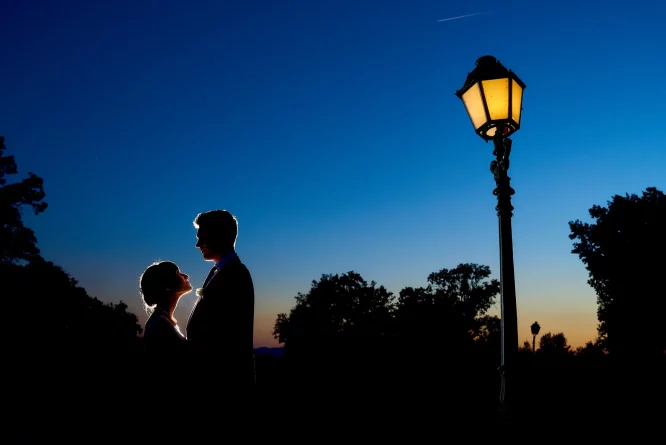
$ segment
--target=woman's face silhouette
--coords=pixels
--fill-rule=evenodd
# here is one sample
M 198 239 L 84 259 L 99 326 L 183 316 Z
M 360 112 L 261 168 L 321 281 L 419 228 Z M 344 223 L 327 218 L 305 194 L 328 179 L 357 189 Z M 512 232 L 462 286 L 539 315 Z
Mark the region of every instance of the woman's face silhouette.
M 189 276 L 187 274 L 183 273 L 179 270 L 177 270 L 177 272 L 179 279 L 180 286 L 177 292 L 181 295 L 192 290 L 192 286 L 189 280 Z

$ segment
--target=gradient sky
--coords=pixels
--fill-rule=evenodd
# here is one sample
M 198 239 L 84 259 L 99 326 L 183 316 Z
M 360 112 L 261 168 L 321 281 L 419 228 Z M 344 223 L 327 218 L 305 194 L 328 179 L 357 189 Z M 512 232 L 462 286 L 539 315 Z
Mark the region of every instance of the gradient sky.
M 277 313 L 290 310 L 297 292 L 306 292 L 321 274 L 355 271 L 397 293 L 405 286 L 422 286 L 431 272 L 469 261 L 488 265 L 499 279 L 499 253 L 493 177 L 489 170 L 493 147 L 476 136 L 462 104 L 455 95 L 479 56 L 494 55 L 526 83 L 522 128 L 514 137 L 510 175 L 514 189 L 514 240 L 520 341 L 530 339 L 529 325 L 538 319 L 543 333 L 563 331 L 574 347 L 596 338 L 596 296 L 587 283 L 587 271 L 571 250 L 568 221 L 587 218 L 592 204 L 604 204 L 615 194 L 640 193 L 648 186 L 666 189 L 663 133 L 666 97 L 661 78 L 666 69 L 664 5 L 651 1 L 536 2 L 527 0 L 462 2 L 426 1 L 251 1 L 49 1 L 13 0 L 0 5 L 0 131 L 23 176 L 30 170 L 43 177 L 49 209 L 37 217 L 25 215 L 25 223 L 35 230 L 43 256 L 65 268 L 92 295 L 106 301 L 125 301 L 144 323 L 137 278 L 148 265 L 158 259 L 174 260 L 199 288 L 210 268 L 196 249 L 192 220 L 199 211 L 229 208 L 239 219 L 238 253 L 253 274 L 256 291 L 255 346 L 276 345 L 270 333 Z M 183 297 L 175 314 L 183 327 L 196 296 L 192 293 Z M 437 20 L 481 12 L 488 13 L 442 23 Z

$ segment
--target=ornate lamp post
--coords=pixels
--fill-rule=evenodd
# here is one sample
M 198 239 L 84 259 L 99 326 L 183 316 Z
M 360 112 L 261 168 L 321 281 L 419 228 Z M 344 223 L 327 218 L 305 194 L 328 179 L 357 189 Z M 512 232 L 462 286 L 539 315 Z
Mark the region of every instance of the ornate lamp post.
M 511 188 L 508 174 L 510 153 L 512 142 L 508 137 L 520 128 L 523 92 L 525 85 L 516 75 L 501 64 L 492 56 L 483 56 L 477 60 L 475 69 L 469 73 L 463 87 L 455 93 L 463 101 L 476 133 L 487 142 L 493 140 L 495 160 L 491 162 L 490 169 L 497 183 L 493 193 L 499 199 L 496 208 L 499 221 L 500 273 L 501 295 L 501 364 L 499 369 L 502 377 L 502 384 L 500 394 L 500 402 L 502 413 L 509 416 L 510 396 L 507 400 L 507 387 L 512 391 L 510 384 L 518 347 L 518 333 L 511 221 L 513 208 L 510 197 L 516 192 Z
M 533 354 L 535 351 L 535 340 L 540 331 L 540 325 L 535 321 L 531 326 L 531 332 L 533 336 Z

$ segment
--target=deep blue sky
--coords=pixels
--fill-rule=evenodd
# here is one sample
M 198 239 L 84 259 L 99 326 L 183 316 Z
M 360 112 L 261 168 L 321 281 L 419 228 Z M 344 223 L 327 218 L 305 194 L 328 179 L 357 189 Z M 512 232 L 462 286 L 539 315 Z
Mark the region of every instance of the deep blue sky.
M 209 268 L 195 248 L 194 216 L 201 211 L 225 207 L 237 215 L 241 227 L 236 250 L 254 275 L 257 296 L 256 345 L 271 344 L 270 330 L 277 312 L 289 310 L 297 292 L 305 292 L 321 274 L 354 270 L 396 292 L 406 286 L 424 285 L 428 273 L 466 261 L 487 264 L 499 275 L 494 183 L 489 167 L 493 148 L 475 135 L 462 104 L 454 95 L 479 56 L 492 54 L 526 82 L 522 128 L 514 137 L 510 176 L 515 190 L 514 242 L 521 342 L 529 337 L 529 324 L 538 319 L 544 332 L 564 332 L 575 346 L 593 339 L 596 333 L 596 300 L 582 263 L 570 251 L 568 220 L 585 219 L 592 204 L 603 204 L 615 194 L 639 193 L 651 185 L 665 190 L 666 153 L 663 140 L 666 96 L 660 77 L 666 70 L 664 6 L 653 1 L 534 2 L 529 0 L 462 2 L 422 1 L 115 1 L 111 2 L 14 0 L 0 5 L 0 130 L 23 175 L 31 170 L 44 178 L 49 208 L 42 216 L 24 218 L 36 233 L 43 256 L 63 266 L 92 294 L 106 301 L 124 300 L 144 320 L 139 303 L 138 276 L 154 259 L 172 259 L 200 286 Z M 195 295 L 183 297 L 176 315 L 184 325 Z M 438 19 L 480 12 L 488 13 L 445 23 Z

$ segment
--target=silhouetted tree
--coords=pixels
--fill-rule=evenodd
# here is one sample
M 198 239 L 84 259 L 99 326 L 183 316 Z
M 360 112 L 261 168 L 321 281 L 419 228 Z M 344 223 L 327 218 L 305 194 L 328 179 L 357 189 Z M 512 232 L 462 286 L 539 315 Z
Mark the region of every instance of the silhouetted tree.
M 274 327 L 273 333 L 273 337 L 280 343 L 285 343 L 289 336 L 288 331 L 289 318 L 288 314 L 284 313 L 278 313 L 276 321 Z M 299 296 L 301 295 L 299 292 Z
M 127 312 L 127 305 L 121 301 L 117 304 L 105 303 L 88 295 L 84 288 L 78 286 L 78 282 L 57 265 L 38 257 L 26 265 L 4 264 L 0 266 L 4 276 L 12 276 L 3 286 L 3 309 L 13 315 L 0 325 L 7 331 L 5 338 L 12 338 L 15 346 L 32 351 L 67 353 L 104 354 L 112 352 L 121 352 L 138 347 L 139 335 L 142 330 L 135 314 Z
M 524 354 L 532 354 L 533 352 L 533 347 L 530 343 L 529 341 L 524 341 L 523 345 L 520 347 L 519 348 L 519 353 Z
M 441 394 L 449 403 L 462 411 L 481 405 L 491 410 L 496 393 L 499 375 L 496 370 L 500 357 L 500 319 L 487 313 L 499 291 L 499 281 L 490 278 L 491 271 L 488 266 L 465 263 L 450 269 L 444 268 L 427 276 L 428 286 L 419 288 L 407 287 L 400 291 L 395 314 L 396 354 L 400 359 L 396 370 L 405 386 L 405 392 L 415 391 L 431 394 Z
M 377 283 L 373 281 L 369 284 L 357 273 L 351 271 L 341 275 L 323 274 L 319 281 L 312 281 L 311 288 L 307 294 L 297 293 L 295 305 L 288 315 L 284 313 L 278 314 L 273 334 L 278 341 L 288 347 L 290 342 L 296 342 L 300 340 L 317 338 L 321 340 L 344 335 L 383 335 L 388 332 L 394 307 L 393 302 L 394 296 L 382 286 L 377 287 Z
M 499 291 L 499 282 L 495 279 L 489 279 L 491 272 L 488 266 L 465 263 L 451 269 L 443 269 L 428 276 L 428 286 L 417 288 L 407 287 L 401 291 L 398 300 L 396 315 L 397 331 L 399 335 L 410 338 L 421 337 L 421 341 L 428 341 L 451 346 L 455 348 L 469 346 L 473 340 L 488 341 L 493 332 L 499 334 L 499 318 L 485 317 Z
M 102 403 L 110 407 L 114 397 L 122 397 L 123 391 L 131 391 L 128 385 L 136 380 L 136 362 L 132 353 L 140 351 L 140 326 L 135 315 L 127 311 L 127 304 L 104 303 L 92 297 L 68 274 L 60 267 L 40 257 L 34 232 L 23 225 L 22 210 L 30 206 L 36 215 L 47 208 L 42 179 L 32 173 L 20 182 L 8 183 L 6 176 L 17 174 L 18 169 L 14 157 L 5 155 L 4 137 L 0 139 L 0 217 L 2 224 L 0 231 L 0 275 L 3 279 L 0 297 L 4 316 L 0 328 L 0 336 L 4 339 L 0 365 L 11 385 L 3 399 L 13 410 L 20 411 L 17 406 L 25 402 L 28 410 L 39 410 L 39 403 L 68 400 L 63 406 L 92 406 L 88 403 Z M 54 406 L 48 412 L 68 413 L 62 406 Z M 75 402 L 76 397 L 87 397 L 86 401 Z
M 549 332 L 542 335 L 540 340 L 538 353 L 543 356 L 555 358 L 560 358 L 567 357 L 572 355 L 571 348 L 568 344 L 567 340 L 563 333 L 559 333 L 553 334 Z
M 327 381 L 328 390 L 339 384 L 347 388 L 357 385 L 376 383 L 378 377 L 376 373 L 382 366 L 381 359 L 385 358 L 386 340 L 391 326 L 393 306 L 393 295 L 374 281 L 369 284 L 357 273 L 351 271 L 341 275 L 324 274 L 319 281 L 312 281 L 311 290 L 306 294 L 299 293 L 295 298 L 297 302 L 288 315 L 284 313 L 278 315 L 273 334 L 278 341 L 285 344 L 285 357 L 295 369 L 290 374 L 302 384 L 322 379 Z
M 0 262 L 17 262 L 23 260 L 29 261 L 39 255 L 39 250 L 36 245 L 36 239 L 33 231 L 25 226 L 22 221 L 22 210 L 26 207 L 31 207 L 36 215 L 44 211 L 48 204 L 43 201 L 45 194 L 43 188 L 43 179 L 30 172 L 27 178 L 15 183 L 8 183 L 7 176 L 18 174 L 18 169 L 13 155 L 5 155 L 5 138 L 0 135 L 0 258 Z
M 661 279 L 666 268 L 666 199 L 662 192 L 653 187 L 646 189 L 640 197 L 636 195 L 614 196 L 606 208 L 595 205 L 588 211 L 595 222 L 591 224 L 577 220 L 569 223 L 571 231 L 570 239 L 576 240 L 572 252 L 578 255 L 586 266 L 590 277 L 588 281 L 597 294 L 600 345 L 611 353 L 624 356 L 662 358 L 666 348 L 666 332 L 663 328 L 662 315 L 666 310 L 666 290 Z
M 493 369 L 499 364 L 501 356 L 501 319 L 497 316 L 486 315 L 476 318 L 479 324 L 479 328 L 476 333 L 473 339 L 475 348 L 476 360 L 485 362 L 485 365 Z
M 576 357 L 588 360 L 594 360 L 602 358 L 606 356 L 606 353 L 599 343 L 597 342 L 588 341 L 584 346 L 578 347 L 575 351 Z
M 136 394 L 142 378 L 140 364 L 141 339 L 137 335 L 141 330 L 137 317 L 128 311 L 124 303 L 104 303 L 92 297 L 58 266 L 37 257 L 25 266 L 9 263 L 0 264 L 0 276 L 12 278 L 2 281 L 1 302 L 5 316 L 0 326 L 0 335 L 4 339 L 0 365 L 8 380 L 13 383 L 6 398 L 13 407 L 24 405 L 22 409 L 34 413 L 44 409 L 55 415 L 71 416 L 88 413 L 103 408 L 115 411 L 122 409 L 121 403 L 126 402 L 127 393 Z M 53 401 L 60 401 L 61 406 L 48 406 Z
M 41 258 L 34 232 L 23 224 L 22 209 L 27 206 L 31 207 L 37 215 L 47 208 L 42 179 L 32 173 L 20 182 L 8 184 L 5 176 L 17 174 L 18 168 L 13 156 L 5 155 L 4 137 L 0 137 L 0 217 L 3 221 L 0 236 L 0 269 L 2 276 L 11 278 L 3 281 L 2 298 L 3 309 L 12 315 L 1 325 L 11 334 L 6 337 L 33 343 L 32 347 L 44 348 L 55 345 L 61 349 L 84 343 L 90 346 L 112 345 L 116 348 L 136 343 L 138 335 L 141 331 L 136 315 L 126 312 L 127 306 L 122 301 L 118 304 L 104 303 L 87 295 L 86 291 L 77 285 L 77 281 L 58 266 Z
M 474 338 L 475 341 L 496 345 L 500 345 L 501 335 L 501 319 L 497 316 L 485 315 L 477 318 L 480 326 Z
M 523 364 L 527 363 L 527 364 L 531 363 L 534 354 L 533 350 L 533 346 L 530 342 L 526 340 L 523 345 L 519 347 L 518 352 L 518 358 L 522 365 Z

